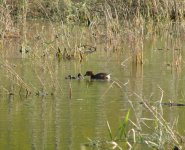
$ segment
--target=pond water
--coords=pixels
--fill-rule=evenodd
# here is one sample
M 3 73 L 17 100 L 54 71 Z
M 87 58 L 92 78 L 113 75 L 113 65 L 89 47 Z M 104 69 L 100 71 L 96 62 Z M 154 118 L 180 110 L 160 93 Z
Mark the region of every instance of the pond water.
M 20 49 L 20 45 L 23 39 L 4 39 L 4 47 L 2 51 L 1 72 L 0 77 L 1 84 L 0 95 L 0 149 L 10 149 L 14 150 L 25 149 L 48 149 L 77 150 L 94 149 L 83 145 L 90 141 L 87 139 L 96 140 L 110 140 L 107 127 L 107 121 L 109 122 L 112 132 L 115 134 L 128 110 L 131 110 L 129 118 L 136 124 L 144 118 L 154 118 L 150 112 L 140 103 L 143 99 L 148 102 L 153 103 L 158 102 L 163 95 L 163 102 L 185 103 L 184 99 L 185 91 L 185 81 L 184 62 L 182 58 L 178 67 L 174 65 L 179 52 L 180 51 L 183 59 L 183 55 L 184 46 L 179 39 L 170 34 L 167 37 L 166 34 L 153 37 L 154 36 L 144 38 L 144 65 L 136 65 L 131 63 L 128 52 L 118 53 L 110 53 L 101 50 L 102 46 L 99 46 L 96 53 L 89 55 L 87 59 L 81 62 L 74 60 L 69 61 L 67 60 L 58 61 L 55 59 L 46 59 L 36 56 L 41 53 L 37 51 L 35 57 L 29 54 L 21 59 Z M 185 107 L 171 107 L 162 105 L 163 116 L 166 120 L 174 129 L 183 134 L 185 121 L 184 117 L 185 111 Z M 38 41 L 33 38 L 41 31 L 52 39 L 53 33 L 50 35 L 52 28 L 39 23 L 34 23 L 28 26 L 27 44 L 33 49 L 40 49 L 45 46 L 45 51 L 54 51 L 55 47 L 46 45 L 39 45 Z M 65 77 L 69 75 L 77 75 L 80 71 L 83 75 L 87 70 L 91 70 L 95 72 L 104 72 L 111 73 L 112 81 L 90 81 L 88 77 L 83 80 L 66 80 Z M 154 124 L 149 121 L 145 123 L 152 128 L 149 128 L 140 122 L 144 134 L 150 134 L 154 129 Z M 142 149 L 140 148 L 150 149 L 146 145 L 136 144 L 135 149 Z M 30 95 L 26 96 L 25 86 L 31 87 L 32 91 Z M 129 123 L 128 130 L 134 128 L 133 124 Z M 9 67 L 3 67 L 5 63 L 13 70 L 5 69 Z M 178 45 L 175 40 L 180 41 Z M 13 92 L 13 94 L 6 94 L 9 92 Z M 127 44 L 123 43 L 123 47 Z

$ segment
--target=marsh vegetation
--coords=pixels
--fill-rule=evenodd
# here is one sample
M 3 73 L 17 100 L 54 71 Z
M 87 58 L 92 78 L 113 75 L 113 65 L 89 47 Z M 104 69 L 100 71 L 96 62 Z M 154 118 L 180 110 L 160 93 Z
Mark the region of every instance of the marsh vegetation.
M 185 119 L 183 118 L 185 101 L 184 100 L 185 91 L 184 86 L 184 50 L 185 46 L 184 37 L 185 33 L 184 10 L 185 2 L 180 0 L 153 0 L 149 1 L 139 0 L 97 0 L 92 1 L 88 0 L 75 1 L 69 0 L 58 1 L 30 0 L 17 1 L 1 0 L 0 5 L 0 102 L 0 133 L 0 149 L 51 149 L 172 149 L 176 150 L 184 148 L 184 127 Z M 65 77 L 69 75 L 85 74 L 89 70 L 96 72 L 103 71 L 111 74 L 111 81 L 96 81 L 92 82 L 86 78 L 82 80 L 66 80 Z

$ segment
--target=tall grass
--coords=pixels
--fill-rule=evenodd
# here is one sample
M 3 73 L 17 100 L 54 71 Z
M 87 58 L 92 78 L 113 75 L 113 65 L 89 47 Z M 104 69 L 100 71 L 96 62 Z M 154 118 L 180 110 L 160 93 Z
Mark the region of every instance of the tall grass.
M 65 47 L 67 51 L 63 51 L 63 55 L 69 59 L 73 59 L 73 57 L 76 57 L 83 61 L 84 57 L 80 52 L 78 48 L 84 43 L 77 41 L 77 43 L 72 45 L 69 41 L 69 36 L 71 36 L 73 31 L 68 32 L 71 27 L 71 29 L 76 25 L 88 26 L 92 35 L 88 35 L 94 40 L 93 46 L 98 45 L 103 38 L 106 43 L 106 51 L 118 52 L 122 51 L 121 43 L 123 42 L 122 37 L 124 33 L 128 34 L 128 41 L 132 43 L 129 49 L 130 54 L 132 58 L 132 62 L 136 64 L 143 64 L 143 39 L 144 39 L 146 23 L 151 24 L 160 24 L 161 22 L 170 21 L 182 22 L 184 18 L 184 2 L 179 0 L 169 1 L 171 0 L 160 0 L 162 1 L 154 0 L 150 1 L 140 0 L 131 0 L 121 1 L 123 0 L 113 1 L 109 0 L 105 1 L 102 0 L 98 1 L 89 1 L 91 0 L 77 2 L 69 0 L 61 1 L 56 0 L 52 1 L 46 0 L 48 1 L 34 1 L 24 0 L 21 2 L 3 1 L 0 5 L 1 11 L 0 15 L 1 37 L 16 37 L 20 36 L 20 31 L 23 38 L 22 47 L 23 55 L 26 48 L 26 20 L 32 18 L 43 18 L 49 20 L 52 26 L 53 21 L 58 21 L 63 27 L 63 24 L 68 24 L 68 26 L 71 26 L 69 29 L 63 30 L 64 34 L 63 39 L 64 37 L 66 41 L 66 45 Z M 21 29 L 16 28 L 15 23 L 23 24 Z M 101 31 L 100 26 L 104 26 L 105 27 L 103 31 Z M 175 64 L 179 64 L 178 60 Z M 83 36 L 83 33 L 78 36 Z
M 1 7 L 5 7 L 9 10 L 11 15 L 14 16 L 20 15 L 25 8 L 21 7 L 27 3 L 28 5 L 26 6 L 28 11 L 26 15 L 30 17 L 47 17 L 65 19 L 70 15 L 76 17 L 79 19 L 88 19 L 92 20 L 97 15 L 101 17 L 101 18 L 105 18 L 104 11 L 103 7 L 107 5 L 110 7 L 112 13 L 114 18 L 118 17 L 120 21 L 124 22 L 124 20 L 134 20 L 141 17 L 147 20 L 151 20 L 160 21 L 164 19 L 174 20 L 175 21 L 183 19 L 184 13 L 184 2 L 180 0 L 173 0 L 175 1 L 167 0 L 153 0 L 149 1 L 143 0 L 128 0 L 124 1 L 120 0 L 113 1 L 109 0 L 105 1 L 103 0 L 95 1 L 85 0 L 77 1 L 67 0 L 61 1 L 55 0 L 51 1 L 49 0 L 45 1 L 43 0 L 39 1 L 37 0 L 35 1 L 25 0 L 21 2 L 17 1 L 1 1 Z
M 146 147 L 154 149 L 183 149 L 184 145 L 183 138 L 181 134 L 176 131 L 176 127 L 167 120 L 164 118 L 162 102 L 163 100 L 163 91 L 159 86 L 159 88 L 161 92 L 161 96 L 157 103 L 160 105 L 154 105 L 150 103 L 141 96 L 134 92 L 130 92 L 129 86 L 129 82 L 125 84 L 122 83 L 118 81 L 118 82 L 114 81 L 111 87 L 115 85 L 123 90 L 124 88 L 124 92 L 126 96 L 127 95 L 130 106 L 129 110 L 125 114 L 124 118 L 120 126 L 116 131 L 112 130 L 110 125 L 108 121 L 107 122 L 107 137 L 109 137 L 109 139 L 105 140 L 91 140 L 88 146 L 95 147 L 98 149 L 121 149 L 119 150 L 126 149 L 133 149 L 138 148 L 138 145 L 143 145 L 140 147 Z M 138 111 L 135 105 L 139 106 L 133 102 L 129 97 L 131 97 L 129 95 L 135 96 L 138 100 L 138 104 L 142 107 L 144 107 L 146 112 L 150 113 L 150 118 L 144 116 L 144 113 L 137 115 Z M 130 117 L 130 113 L 134 113 L 136 122 L 132 121 Z M 101 138 L 105 139 L 105 137 Z M 93 146 L 92 142 L 94 142 Z M 176 121 L 175 119 L 174 122 Z

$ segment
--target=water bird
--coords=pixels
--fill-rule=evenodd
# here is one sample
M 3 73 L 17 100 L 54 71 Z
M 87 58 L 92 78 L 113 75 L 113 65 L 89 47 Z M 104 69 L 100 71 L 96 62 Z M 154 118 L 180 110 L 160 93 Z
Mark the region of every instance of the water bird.
M 67 79 L 75 79 L 79 80 L 83 79 L 83 77 L 81 73 L 78 73 L 78 75 L 76 77 L 71 75 L 69 75 L 66 77 L 64 78 Z
M 174 145 L 173 150 L 181 150 L 176 146 L 175 147 Z
M 75 79 L 77 78 L 71 75 L 67 75 L 69 76 L 65 77 L 65 79 Z
M 84 79 L 83 75 L 80 73 L 77 75 L 77 79 L 82 80 L 80 79 Z
M 31 51 L 31 48 L 27 46 L 21 46 L 21 48 L 19 50 L 20 53 L 27 53 Z
M 87 71 L 85 75 L 83 76 L 90 76 L 91 79 L 95 79 L 104 80 L 109 80 L 110 78 L 110 74 L 104 73 L 99 73 L 95 74 L 91 71 Z

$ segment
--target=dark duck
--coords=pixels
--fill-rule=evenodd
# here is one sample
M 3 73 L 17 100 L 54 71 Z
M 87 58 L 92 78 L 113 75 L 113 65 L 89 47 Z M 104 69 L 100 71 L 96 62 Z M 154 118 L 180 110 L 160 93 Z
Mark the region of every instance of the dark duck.
M 89 77 L 93 80 L 109 80 L 110 78 L 110 74 L 104 73 L 99 73 L 95 74 L 91 71 L 87 71 L 85 75 L 83 76 L 91 76 Z

